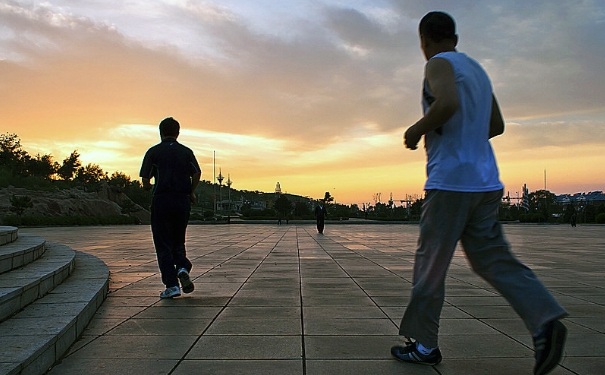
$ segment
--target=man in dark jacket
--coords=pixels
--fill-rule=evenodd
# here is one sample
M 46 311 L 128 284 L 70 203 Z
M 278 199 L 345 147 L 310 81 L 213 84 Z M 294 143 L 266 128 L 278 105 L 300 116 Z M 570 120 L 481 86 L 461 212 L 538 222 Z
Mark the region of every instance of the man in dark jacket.
M 189 275 L 193 264 L 186 258 L 185 241 L 186 230 L 190 214 L 191 204 L 196 202 L 195 190 L 201 178 L 201 170 L 192 150 L 177 142 L 180 129 L 179 123 L 174 118 L 170 117 L 163 120 L 159 126 L 161 142 L 149 149 L 145 155 L 140 172 L 144 189 L 152 189 L 151 178 L 155 179 L 151 209 L 151 228 L 161 276 L 166 289 L 160 294 L 160 298 L 173 298 L 181 295 L 180 281 L 184 293 L 190 293 L 195 289 Z

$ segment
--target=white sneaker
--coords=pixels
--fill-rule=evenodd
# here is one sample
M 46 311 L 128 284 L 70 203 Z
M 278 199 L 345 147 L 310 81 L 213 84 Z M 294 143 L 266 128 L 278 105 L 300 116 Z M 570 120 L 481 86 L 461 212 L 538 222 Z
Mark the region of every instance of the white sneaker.
M 184 268 L 182 268 L 178 270 L 177 276 L 181 284 L 183 292 L 185 293 L 189 293 L 193 292 L 194 288 L 194 285 L 190 278 L 188 271 Z
M 162 299 L 166 299 L 180 296 L 181 295 L 181 291 L 178 285 L 173 287 L 169 287 L 167 288 L 162 292 L 160 294 L 160 298 Z

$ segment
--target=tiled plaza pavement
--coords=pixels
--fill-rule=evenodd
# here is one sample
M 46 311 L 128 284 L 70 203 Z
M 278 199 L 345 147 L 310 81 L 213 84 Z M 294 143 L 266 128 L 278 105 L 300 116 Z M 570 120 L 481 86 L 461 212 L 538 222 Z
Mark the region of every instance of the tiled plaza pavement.
M 22 229 L 21 233 L 33 233 L 95 255 L 107 262 L 111 272 L 110 294 L 83 335 L 60 364 L 50 371 L 51 375 L 86 374 L 264 374 L 348 374 L 531 374 L 534 361 L 530 336 L 514 312 L 494 290 L 471 272 L 461 251 L 457 252 L 449 273 L 446 302 L 442 318 L 440 344 L 444 359 L 440 366 L 430 367 L 400 363 L 390 357 L 389 348 L 398 341 L 397 328 L 410 292 L 413 256 L 418 229 L 416 225 L 332 225 L 328 223 L 325 235 L 317 235 L 312 225 L 222 225 L 190 226 L 188 232 L 188 253 L 194 264 L 193 275 L 196 291 L 175 300 L 159 300 L 158 294 L 162 289 L 148 226 Z M 605 374 L 605 226 L 569 226 L 506 225 L 505 230 L 516 254 L 535 271 L 571 314 L 564 322 L 570 330 L 563 364 L 551 374 Z

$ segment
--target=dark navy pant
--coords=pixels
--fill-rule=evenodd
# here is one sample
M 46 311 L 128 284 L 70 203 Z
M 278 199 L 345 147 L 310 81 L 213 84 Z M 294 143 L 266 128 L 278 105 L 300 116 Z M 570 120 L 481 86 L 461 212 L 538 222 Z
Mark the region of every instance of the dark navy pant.
M 189 196 L 185 195 L 163 194 L 165 195 L 154 196 L 151 211 L 151 226 L 158 263 L 161 274 L 162 280 L 166 287 L 178 286 L 177 270 L 184 267 L 189 272 L 193 266 L 186 256 L 185 239 L 187 226 L 191 208 Z
M 319 217 L 316 219 L 316 223 L 317 229 L 319 233 L 323 233 L 325 225 L 325 220 L 323 217 Z

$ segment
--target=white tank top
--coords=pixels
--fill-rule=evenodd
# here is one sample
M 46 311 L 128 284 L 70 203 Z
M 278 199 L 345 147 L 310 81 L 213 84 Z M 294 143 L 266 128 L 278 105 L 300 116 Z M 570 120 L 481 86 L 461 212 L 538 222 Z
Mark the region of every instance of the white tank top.
M 434 189 L 463 192 L 482 192 L 500 190 L 503 186 L 499 179 L 498 167 L 489 139 L 489 134 L 492 100 L 492 88 L 489 78 L 481 66 L 474 60 L 460 52 L 445 52 L 437 54 L 432 58 L 441 58 L 449 61 L 454 71 L 460 106 L 457 112 L 440 128 L 425 135 L 425 146 L 427 154 L 427 180 L 425 184 L 425 191 Z M 425 80 L 423 95 L 423 107 L 425 114 L 434 99 Z

